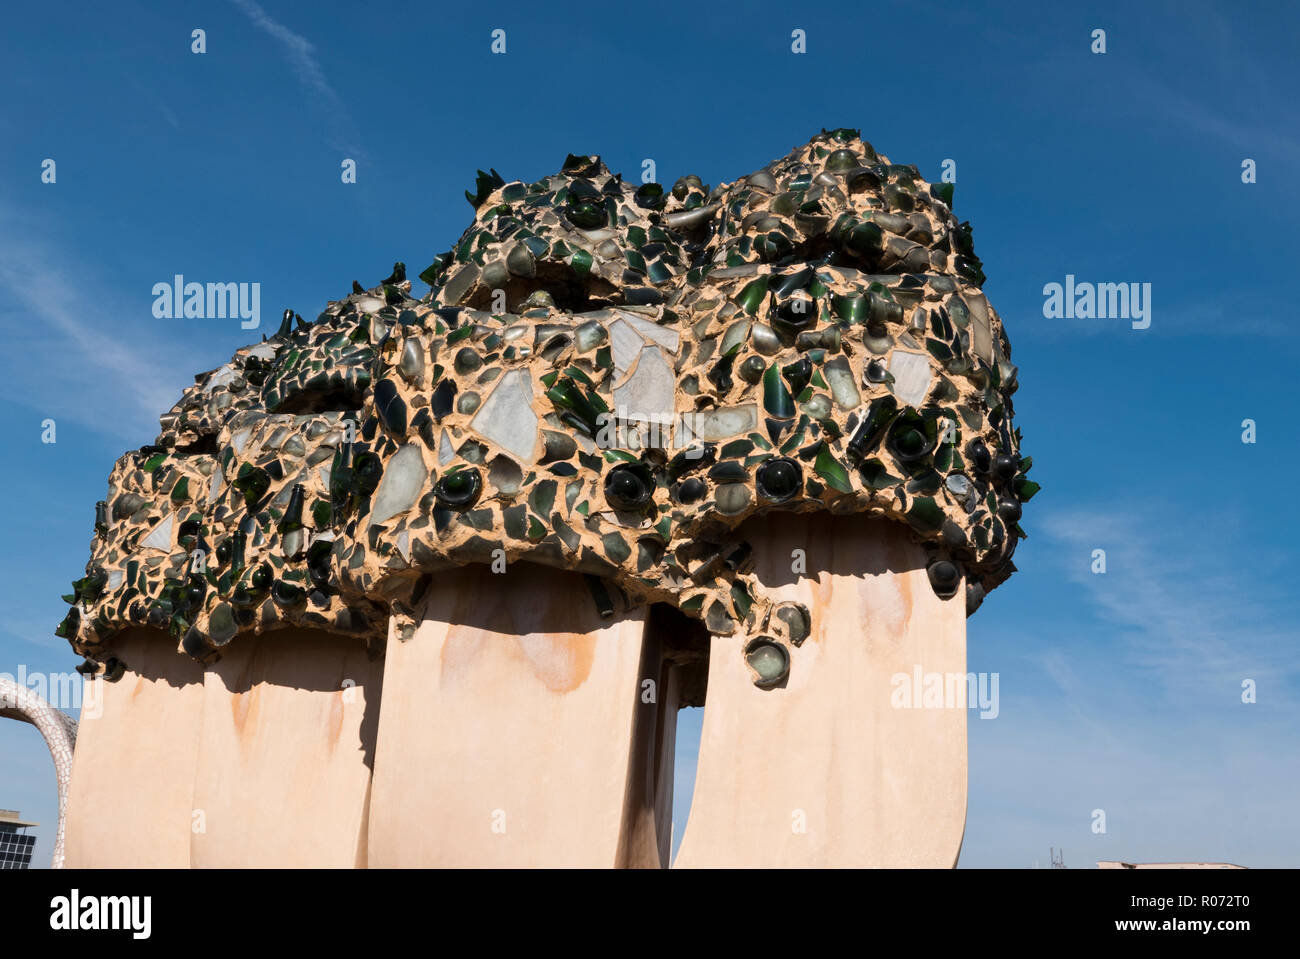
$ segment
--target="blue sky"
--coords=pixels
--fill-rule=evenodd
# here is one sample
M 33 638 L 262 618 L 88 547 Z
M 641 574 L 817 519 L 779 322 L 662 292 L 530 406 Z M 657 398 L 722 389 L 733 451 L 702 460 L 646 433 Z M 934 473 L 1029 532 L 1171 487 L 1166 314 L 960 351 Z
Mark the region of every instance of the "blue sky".
M 502 3 L 460 11 L 425 4 L 234 2 L 70 4 L 55 1 L 9 9 L 0 43 L 0 317 L 8 347 L 0 397 L 3 430 L 0 671 L 67 672 L 79 661 L 52 631 L 65 609 L 59 597 L 85 565 L 94 509 L 116 456 L 155 437 L 158 418 L 198 371 L 213 368 L 253 337 L 234 320 L 155 320 L 151 287 L 179 272 L 194 280 L 260 282 L 264 331 L 288 304 L 309 317 L 356 280 L 372 286 L 400 259 L 418 273 L 471 222 L 463 193 L 478 166 L 530 181 L 557 170 L 567 152 L 595 152 L 630 178 L 652 157 L 662 183 L 693 172 L 712 185 L 755 170 L 825 127 L 856 126 L 881 151 L 937 182 L 944 159 L 956 161 L 956 214 L 972 222 L 990 297 L 1006 322 L 1020 376 L 1016 419 L 1044 490 L 1026 510 L 1018 573 L 969 622 L 969 669 L 1000 674 L 999 718 L 970 717 L 970 800 L 962 866 L 1046 866 L 1051 845 L 1075 868 L 1106 860 L 1223 859 L 1251 866 L 1300 865 L 1297 632 L 1297 475 L 1295 302 L 1300 14 L 1287 4 L 1011 4 L 823 3 L 791 13 L 788 4 L 608 6 L 572 17 L 547 4 Z M 48 863 L 55 811 L 52 767 L 32 727 L 0 722 L 0 803 L 43 823 L 35 858 Z M 1120 319 L 1044 319 L 1043 286 L 1069 274 L 1085 281 L 1151 283 L 1152 324 L 1143 331 Z M 687 802 L 700 710 L 683 712 L 678 807 Z M 507 53 L 489 52 L 492 29 L 506 29 Z M 345 157 L 357 160 L 357 184 L 339 182 Z M 790 52 L 791 30 L 807 31 L 807 54 Z M 1106 549 L 1107 573 L 1090 573 L 1092 550 Z M 207 53 L 191 54 L 192 29 L 206 30 Z M 1244 158 L 1257 161 L 1258 183 L 1241 183 Z M 57 443 L 41 443 L 43 419 L 57 421 Z M 1106 30 L 1107 53 L 1089 52 L 1095 28 Z M 1256 681 L 1258 702 L 1241 703 L 1242 680 Z M 56 160 L 57 182 L 41 183 L 43 159 Z M 1241 442 L 1245 418 L 1257 421 L 1257 443 Z M 1106 810 L 1106 834 L 1091 831 L 1096 808 Z

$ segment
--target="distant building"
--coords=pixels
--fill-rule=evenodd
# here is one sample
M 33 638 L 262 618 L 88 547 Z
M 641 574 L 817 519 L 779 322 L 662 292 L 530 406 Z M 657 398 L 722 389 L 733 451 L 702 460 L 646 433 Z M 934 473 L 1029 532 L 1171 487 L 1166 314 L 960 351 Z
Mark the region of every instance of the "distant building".
M 36 837 L 23 831 L 40 824 L 22 821 L 17 811 L 0 809 L 0 869 L 28 869 Z
M 1229 863 L 1201 862 L 1171 862 L 1131 863 L 1119 861 L 1098 861 L 1098 868 L 1107 869 L 1244 869 L 1245 867 Z

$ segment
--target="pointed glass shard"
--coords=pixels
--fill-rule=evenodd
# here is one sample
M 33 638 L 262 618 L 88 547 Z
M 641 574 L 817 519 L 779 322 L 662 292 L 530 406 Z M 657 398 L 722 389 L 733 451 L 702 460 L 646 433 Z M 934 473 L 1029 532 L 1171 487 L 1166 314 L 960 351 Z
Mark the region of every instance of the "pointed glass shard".
M 915 407 L 921 406 L 929 392 L 931 380 L 931 369 L 929 357 L 925 355 L 896 349 L 892 353 L 889 363 L 889 372 L 894 377 L 893 392 L 904 404 Z
M 532 406 L 533 390 L 529 374 L 523 370 L 513 370 L 502 376 L 498 384 L 472 421 L 471 428 L 526 463 L 535 463 L 534 448 L 537 444 L 539 420 Z
M 171 514 L 161 521 L 140 543 L 141 547 L 170 551 L 175 514 Z
M 429 476 L 422 457 L 421 447 L 415 444 L 409 444 L 402 447 L 390 460 L 385 468 L 381 482 L 375 494 L 369 519 L 372 524 L 379 524 L 409 509 L 424 489 Z
M 635 368 L 625 383 L 614 388 L 615 409 L 620 417 L 633 420 L 662 422 L 671 419 L 674 409 L 676 377 L 662 353 L 656 346 L 646 346 L 641 352 Z

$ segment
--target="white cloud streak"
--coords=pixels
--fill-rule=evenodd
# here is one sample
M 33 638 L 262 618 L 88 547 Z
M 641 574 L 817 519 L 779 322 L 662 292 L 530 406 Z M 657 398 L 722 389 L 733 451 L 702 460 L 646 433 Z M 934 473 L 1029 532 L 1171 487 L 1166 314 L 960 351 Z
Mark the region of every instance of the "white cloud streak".
M 1248 677 L 1271 685 L 1275 695 L 1285 695 L 1292 673 L 1296 600 L 1271 574 L 1284 566 L 1261 549 L 1233 541 L 1236 535 L 1223 517 L 1161 517 L 1155 506 L 1141 515 L 1083 508 L 1044 517 L 1040 527 L 1063 547 L 1061 558 L 1069 557 L 1067 577 L 1084 588 L 1100 617 L 1118 627 L 1114 639 L 1127 666 L 1152 674 L 1171 695 L 1216 699 Z M 1088 558 L 1097 547 L 1106 551 L 1107 573 L 1092 574 Z
M 5 294 L 0 319 L 25 362 L 15 362 L 2 388 L 7 400 L 33 409 L 43 416 L 72 419 L 102 435 L 137 446 L 151 441 L 158 433 L 158 415 L 174 405 L 187 383 L 182 372 L 194 364 L 183 360 L 181 351 L 159 337 L 134 335 L 141 328 L 131 322 L 132 306 L 95 284 L 85 269 L 49 248 L 32 229 L 14 229 L 0 240 L 0 288 Z M 13 225 L 12 211 L 6 211 L 4 220 Z
M 338 103 L 338 96 L 328 82 L 316 57 L 314 45 L 303 36 L 294 32 L 270 17 L 255 0 L 232 0 L 257 27 L 282 43 L 286 49 L 290 65 L 303 85 L 315 91 L 333 103 Z
M 257 28 L 282 44 L 290 66 L 302 86 L 316 96 L 327 115 L 331 129 L 330 138 L 331 146 L 353 157 L 363 157 L 367 154 L 360 145 L 355 126 L 340 96 L 327 79 L 316 53 L 316 47 L 305 37 L 272 18 L 256 0 L 231 0 Z

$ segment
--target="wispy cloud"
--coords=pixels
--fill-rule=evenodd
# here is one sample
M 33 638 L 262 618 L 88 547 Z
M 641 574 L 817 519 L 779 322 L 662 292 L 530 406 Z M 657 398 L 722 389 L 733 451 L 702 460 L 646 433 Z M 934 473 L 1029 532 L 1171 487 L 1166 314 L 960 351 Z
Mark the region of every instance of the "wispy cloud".
M 1298 118 L 1295 99 L 1286 86 L 1277 84 L 1279 62 L 1271 62 L 1267 52 L 1242 43 L 1240 23 L 1225 15 L 1220 4 L 1199 3 L 1178 7 L 1179 30 L 1166 32 L 1144 58 L 1131 60 L 1123 67 L 1129 107 L 1161 122 L 1181 126 L 1242 150 L 1242 156 L 1256 156 L 1263 150 L 1292 168 L 1300 165 L 1300 146 L 1291 134 Z M 1138 64 L 1167 64 L 1170 59 L 1182 57 L 1188 49 L 1194 51 L 1201 75 L 1192 79 L 1192 92 L 1188 92 L 1188 78 L 1172 72 L 1144 68 Z M 1212 99 L 1197 94 L 1197 82 L 1214 90 Z
M 1053 699 L 1059 712 L 1066 711 L 1084 728 L 1090 731 L 1096 741 L 1116 744 L 1117 738 L 1104 713 L 1098 716 L 1092 707 L 1092 695 L 1095 691 L 1093 677 L 1082 678 L 1077 674 L 1069 654 L 1063 648 L 1049 647 L 1042 650 L 1032 650 L 1026 654 L 1026 659 L 1039 666 L 1050 679 L 1060 689 L 1061 696 Z
M 141 97 L 157 109 L 164 119 L 173 129 L 180 130 L 182 125 L 174 113 L 155 91 L 155 89 L 145 85 L 137 76 L 131 76 L 131 83 Z
M 34 221 L 21 224 L 13 210 L 5 210 L 3 219 L 13 227 L 0 240 L 0 289 L 5 293 L 0 318 L 19 351 L 30 363 L 14 363 L 0 388 L 9 400 L 56 418 L 67 418 L 101 434 L 137 446 L 157 436 L 159 414 L 174 405 L 186 383 L 177 373 L 190 368 L 180 349 L 155 337 L 145 337 L 129 319 L 133 307 L 93 280 L 93 272 L 57 253 L 41 238 Z
M 1295 127 L 1278 117 L 1277 112 L 1285 115 L 1292 112 L 1280 101 L 1270 98 L 1277 111 L 1269 119 L 1247 117 L 1242 114 L 1228 115 L 1213 108 L 1201 100 L 1186 95 L 1156 76 L 1133 69 L 1126 86 L 1135 104 L 1148 111 L 1154 111 L 1167 122 L 1175 123 L 1241 150 L 1243 156 L 1254 156 L 1264 149 L 1293 169 L 1300 164 L 1300 148 L 1293 139 L 1281 132 Z
M 354 127 L 339 95 L 330 84 L 318 59 L 315 46 L 304 36 L 295 32 L 270 16 L 262 6 L 253 0 L 232 0 L 248 17 L 255 26 L 282 44 L 290 66 L 301 84 L 311 93 L 318 97 L 332 124 L 332 147 L 345 150 L 354 155 L 363 155 Z
M 9 638 L 11 652 L 22 648 L 26 643 L 53 651 L 60 655 L 69 653 L 68 641 L 54 635 L 53 630 L 54 626 L 49 620 L 34 616 L 24 615 L 0 627 L 0 634 Z M 12 661 L 6 660 L 0 664 L 0 670 L 12 670 L 14 666 Z
M 1115 626 L 1121 660 L 1129 667 L 1151 673 L 1171 694 L 1218 698 L 1246 678 L 1269 682 L 1277 695 L 1287 695 L 1294 634 L 1297 602 L 1288 585 L 1275 582 L 1271 571 L 1286 568 L 1279 558 L 1243 542 L 1223 517 L 1197 516 L 1193 532 L 1184 516 L 1161 516 L 1161 507 L 1152 505 L 1140 515 L 1109 510 L 1081 508 L 1044 517 L 1040 525 L 1071 556 L 1067 576 L 1084 588 L 1099 617 Z M 1106 550 L 1107 573 L 1093 575 L 1087 560 L 1094 548 Z
M 291 66 L 302 83 L 333 102 L 338 102 L 338 96 L 327 81 L 316 57 L 314 45 L 304 37 L 271 18 L 261 6 L 253 0 L 233 0 L 257 27 L 281 42 L 286 49 Z

